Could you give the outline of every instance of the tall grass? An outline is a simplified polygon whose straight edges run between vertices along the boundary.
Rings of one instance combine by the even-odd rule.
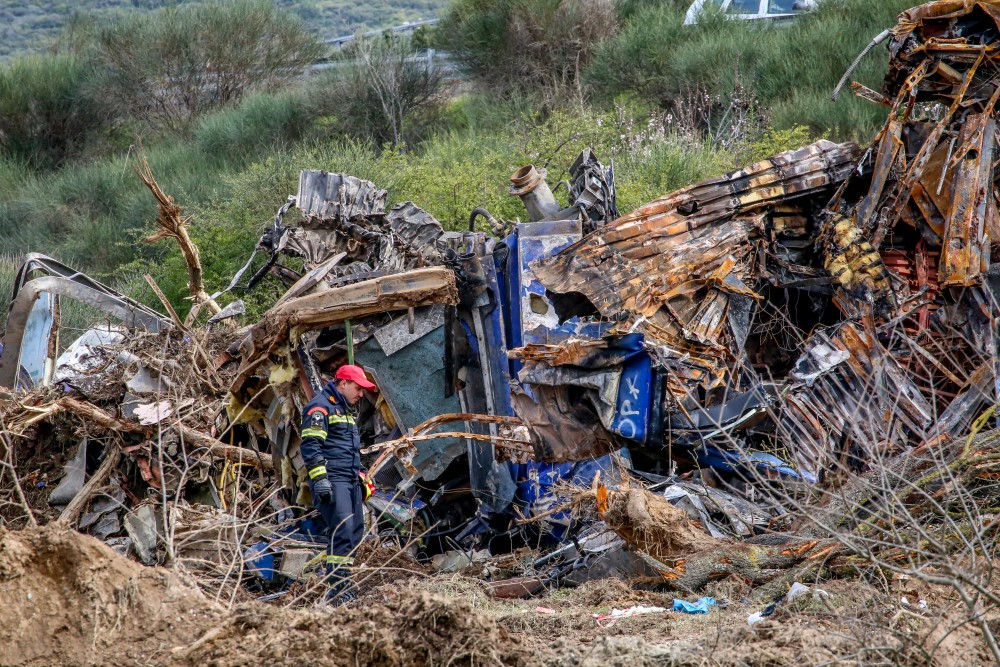
[[[156,251],[146,249],[136,240],[154,221],[156,213],[155,202],[133,174],[131,156],[127,153],[43,175],[32,175],[0,186],[0,252],[11,253],[36,251],[54,255],[63,261],[103,277],[113,274],[117,267],[138,257],[154,258]],[[219,174],[228,164],[183,144],[150,147],[150,159],[164,188],[182,201],[208,200],[219,184]]]
[[[85,90],[90,69],[87,62],[73,56],[61,55],[44,55],[18,58],[0,69],[0,154],[35,168],[55,168],[79,153],[89,134],[106,127],[107,122],[101,111],[101,104]]]
[[[313,115],[305,101],[305,91],[297,89],[274,92],[259,92],[251,94],[238,106],[209,116],[202,120],[194,131],[194,141],[201,152],[216,159],[223,157],[240,160],[259,155],[275,148],[288,147],[305,137],[312,129]]]
[[[804,15],[791,24],[775,25],[725,19],[722,15],[707,15],[696,25],[684,27],[682,10],[668,4],[650,4],[637,8],[619,35],[603,42],[595,61],[587,73],[589,82],[605,97],[634,93],[665,106],[696,87],[723,101],[739,89],[750,90],[771,112],[771,122],[780,129],[803,124],[818,133],[867,139],[884,120],[885,109],[857,100],[847,93],[836,103],[829,100],[830,92],[851,62],[877,33],[896,24],[896,15],[913,4],[911,0],[824,0],[817,11]],[[885,49],[875,49],[854,73],[854,79],[878,90],[888,61]]]

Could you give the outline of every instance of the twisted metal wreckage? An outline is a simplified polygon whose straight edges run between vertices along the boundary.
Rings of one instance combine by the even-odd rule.
[[[531,222],[499,222],[482,209],[472,211],[468,232],[450,232],[410,201],[385,210],[387,193],[366,180],[320,171],[302,171],[297,195],[281,208],[254,251],[268,257],[246,282],[245,290],[274,275],[289,289],[257,324],[233,331],[218,323],[241,312],[238,302],[211,318],[207,335],[120,296],[48,258],[31,255],[18,276],[0,367],[0,385],[35,392],[4,416],[11,433],[50,439],[56,414],[73,412],[93,427],[125,434],[99,452],[82,444],[48,502],[67,505],[62,518],[150,562],[157,560],[157,532],[191,535],[189,548],[208,561],[222,558],[201,548],[229,515],[262,516],[241,538],[243,560],[258,582],[297,579],[322,542],[321,529],[300,509],[309,505],[297,443],[298,412],[336,366],[349,360],[364,367],[381,390],[364,401],[358,418],[377,492],[367,504],[379,527],[400,533],[411,550],[445,568],[471,561],[477,548],[498,554],[541,540],[557,547],[522,570],[532,577],[494,584],[501,596],[535,592],[545,583],[651,570],[595,516],[583,521],[565,506],[565,484],[587,487],[642,484],[681,507],[714,536],[752,536],[781,512],[762,479],[821,485],[837,468],[863,469],[871,459],[961,435],[997,392],[995,324],[1000,273],[990,260],[999,231],[996,106],[1000,93],[1000,5],[945,0],[906,11],[889,37],[890,70],[881,93],[854,84],[856,94],[888,108],[887,123],[868,149],[823,141],[685,188],[619,217],[613,173],[587,149],[571,167],[567,208],[556,202],[542,171],[528,165],[512,176],[511,194],[522,198]],[[81,300],[121,320],[122,326],[92,329],[56,359],[59,295]],[[191,390],[190,365],[165,363],[132,348],[160,330],[204,373]],[[143,497],[148,487],[177,503],[165,520]],[[225,398],[210,415],[193,404],[199,391]],[[217,354],[206,351],[211,336],[229,345]],[[236,288],[255,261],[253,255],[229,287]],[[473,230],[481,216],[492,233]],[[294,208],[302,222],[285,224]]]

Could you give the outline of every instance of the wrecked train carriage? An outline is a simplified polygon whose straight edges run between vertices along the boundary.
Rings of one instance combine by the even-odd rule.
[[[853,169],[859,152],[855,145],[820,142],[679,191],[636,210],[552,257],[539,259],[532,268],[550,296],[556,315],[588,314],[615,323],[608,331],[614,346],[639,336],[641,355],[663,384],[643,414],[645,427],[662,429],[663,439],[638,440],[655,450],[665,445],[701,445],[704,440],[725,440],[730,431],[758,422],[770,404],[772,392],[752,369],[754,365],[778,370],[789,362],[798,342],[781,320],[796,322],[804,331],[825,321],[831,289],[821,270],[814,267],[815,214]],[[549,367],[565,351],[557,348],[541,359]],[[517,352],[538,363],[540,351],[529,347]],[[793,294],[800,294],[810,308],[796,309]],[[650,410],[659,410],[659,419],[649,420]]]
[[[500,241],[478,232],[451,233],[410,202],[384,211],[385,193],[370,183],[342,175],[307,170],[301,174],[299,192],[278,215],[257,246],[270,256],[250,281],[251,286],[267,271],[290,283],[289,294],[313,293],[276,306],[232,353],[243,360],[233,391],[232,413],[241,413],[252,399],[260,403],[250,419],[264,413],[275,456],[289,459],[285,483],[305,492],[300,462],[296,463],[296,414],[322,382],[322,373],[349,359],[362,365],[382,389],[363,411],[361,421],[376,480],[405,512],[439,502],[444,492],[453,499],[470,492],[473,504],[465,507],[464,516],[502,517],[516,496],[536,500],[561,477],[584,474],[584,481],[603,468],[611,476],[610,458],[592,464],[539,467],[525,460],[538,458],[514,409],[511,378],[520,363],[507,357],[507,350],[531,342],[561,340],[573,334],[603,335],[607,322],[558,324],[527,264],[535,258],[548,256],[582,237],[584,226],[599,226],[615,215],[612,170],[601,166],[589,150],[572,166],[574,205],[562,210],[537,171],[515,175],[513,189],[542,214],[560,219],[515,225],[512,233]],[[367,303],[356,311],[358,280],[393,281],[436,272],[452,274],[457,291],[452,298],[436,298],[430,291],[423,301]],[[316,316],[302,313],[306,299],[332,304]],[[298,273],[278,262],[281,256],[302,259],[305,271]],[[436,436],[431,427],[464,421],[461,429]],[[286,225],[284,219],[294,207],[305,218],[299,225]],[[497,232],[503,227],[481,209],[472,216],[484,215]],[[419,494],[418,484],[431,489]]]
[[[939,2],[904,13],[890,43],[891,66],[883,99],[891,109],[885,128],[859,161],[855,150],[820,143],[719,179],[687,188],[637,210],[551,258],[538,261],[533,269],[562,316],[589,311],[622,322],[613,333],[641,332],[668,377],[665,401],[668,445],[696,445],[695,459],[718,468],[750,449],[776,453],[809,479],[840,463],[862,469],[871,458],[960,433],[995,392],[997,277],[991,262],[997,223],[995,104],[1000,96],[994,65],[1000,11],[992,3]],[[795,181],[837,188],[829,202],[830,190],[802,188]],[[761,428],[747,430],[764,412],[769,417]],[[548,350],[549,365],[567,349]],[[865,98],[876,95],[856,87]]]

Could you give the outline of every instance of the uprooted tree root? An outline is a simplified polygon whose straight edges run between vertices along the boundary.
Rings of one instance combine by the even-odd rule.
[[[735,576],[756,585],[800,574],[800,569],[789,570],[832,554],[838,545],[834,540],[796,539],[792,536],[768,534],[741,541],[712,538],[693,525],[684,511],[673,506],[663,497],[638,488],[617,491],[600,489],[581,498],[592,501],[609,526],[639,552],[657,570],[668,587],[685,592],[697,592],[710,582],[729,576]]]
[[[601,486],[578,496],[577,503],[593,504],[609,526],[641,553],[668,588],[697,593],[711,582],[733,576],[751,585],[758,601],[784,592],[793,581],[813,580],[822,576],[856,575],[863,571],[900,575],[951,588],[970,616],[965,620],[977,627],[995,660],[1000,654],[991,624],[1000,609],[993,564],[1000,500],[1000,431],[974,434],[965,439],[942,440],[891,460],[875,462],[868,472],[852,475],[847,483],[837,488],[818,487],[800,499],[787,494],[781,498],[801,519],[786,533],[767,533],[743,540],[710,538],[693,529],[686,514],[663,498],[642,489],[610,490]],[[989,410],[976,424],[982,425],[994,414]]]

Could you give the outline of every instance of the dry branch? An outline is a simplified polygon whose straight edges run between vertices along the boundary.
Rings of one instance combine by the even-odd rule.
[[[105,459],[91,477],[64,509],[58,519],[59,523],[74,524],[82,511],[87,505],[99,488],[103,486],[117,466],[121,458],[121,448],[115,443],[109,443],[106,449]]]
[[[185,441],[217,458],[223,458],[235,463],[248,463],[266,470],[274,469],[272,456],[245,448],[226,444],[180,422],[171,425]],[[150,438],[156,428],[119,419],[95,406],[76,399],[67,397],[46,405],[41,410],[41,418],[63,411],[71,412],[104,428],[114,431],[139,434]],[[33,422],[38,420],[37,415],[29,421]]]
[[[144,184],[151,192],[158,203],[159,213],[157,220],[160,230],[144,239],[148,244],[167,238],[175,239],[181,251],[188,269],[188,289],[196,304],[207,307],[214,314],[220,313],[221,308],[204,290],[203,273],[198,249],[189,236],[186,225],[189,219],[182,217],[182,210],[173,197],[164,193],[154,178],[150,166],[140,145],[136,149],[136,163],[134,170]]]

